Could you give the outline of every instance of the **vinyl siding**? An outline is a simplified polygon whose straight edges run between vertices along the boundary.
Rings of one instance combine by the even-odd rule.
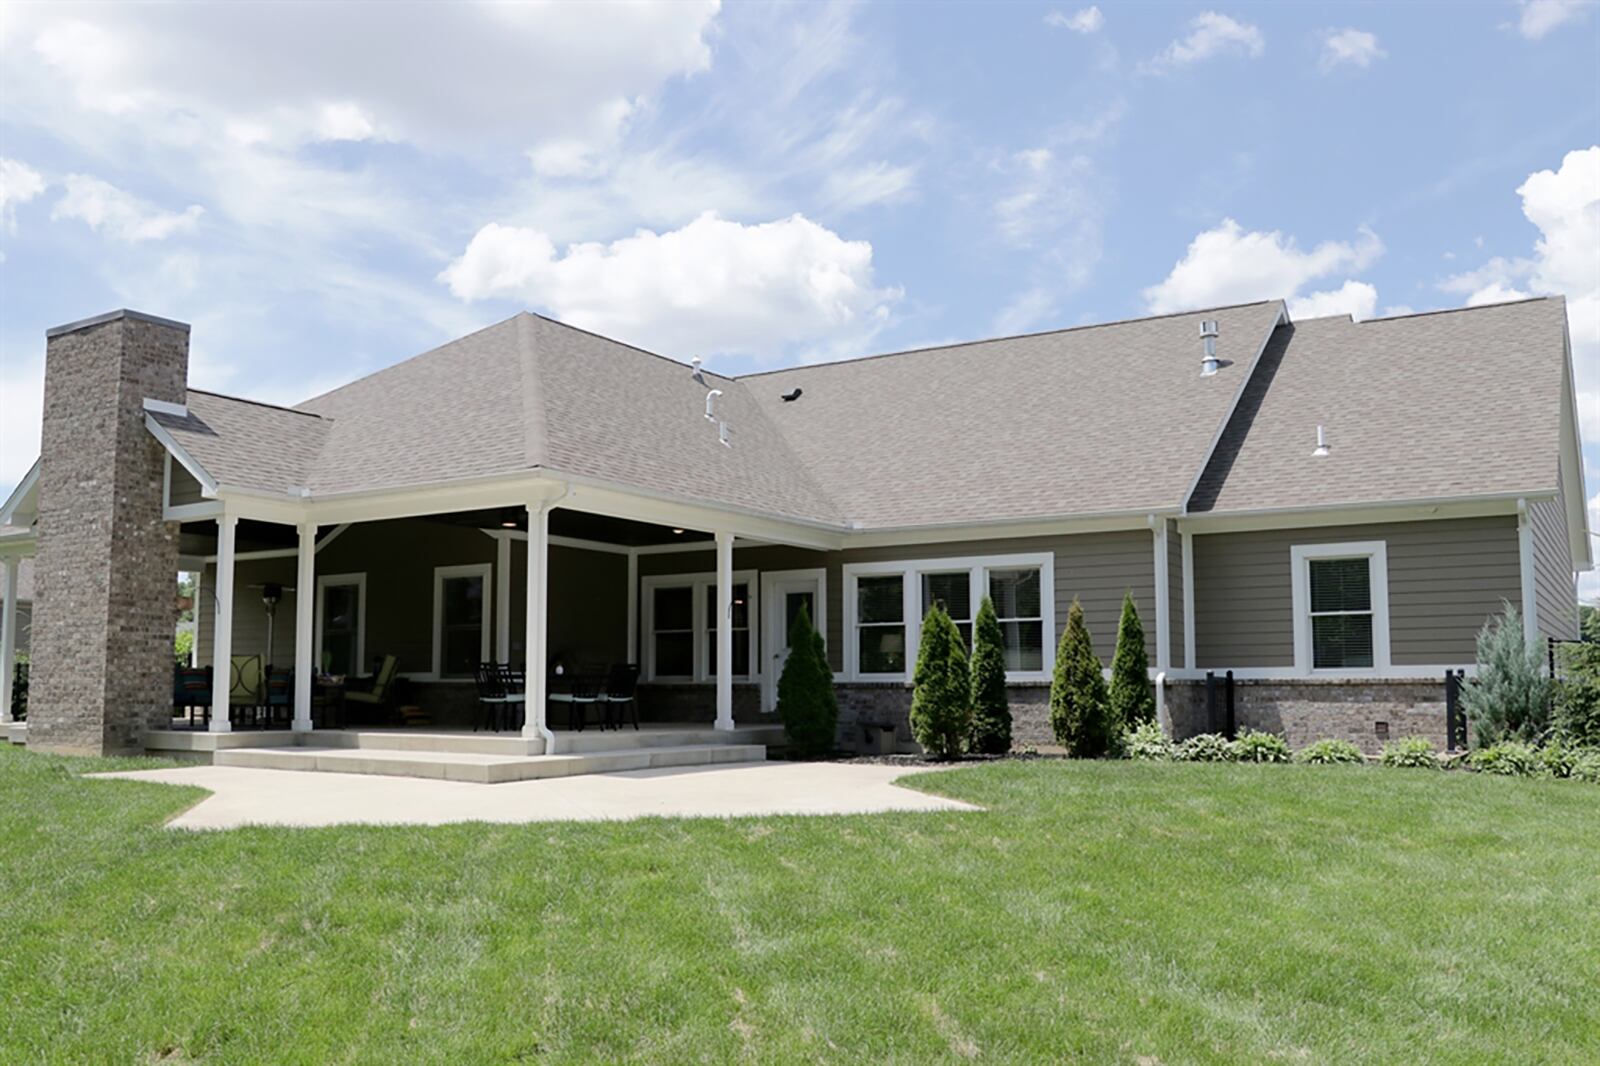
[[[1051,552],[1055,555],[1055,610],[1057,631],[1045,656],[1050,660],[1074,596],[1081,601],[1097,654],[1108,664],[1113,653],[1123,594],[1131,588],[1141,617],[1146,620],[1147,650],[1153,663],[1155,656],[1155,614],[1152,534],[1147,530],[864,548],[827,552],[773,546],[735,549],[734,569],[759,571],[821,568],[826,571],[827,639],[829,659],[835,670],[842,670],[844,640],[843,565],[854,563]],[[715,568],[715,551],[642,555],[639,560],[639,575],[711,573]]]
[[[1391,661],[1395,665],[1464,665],[1474,660],[1476,635],[1488,616],[1502,610],[1502,601],[1519,602],[1520,576],[1516,523],[1512,516],[1301,529],[1202,534],[1193,536],[1197,668],[1294,667],[1290,550],[1293,545],[1368,540],[1386,541],[1389,567]]]
[[[205,502],[200,483],[180,464],[174,461],[171,465],[171,476],[169,502],[173,506]]]
[[[1554,498],[1530,503],[1528,508],[1533,550],[1537,628],[1543,636],[1561,639],[1577,639],[1579,631],[1575,574],[1572,569],[1570,548],[1566,525],[1564,493]]]

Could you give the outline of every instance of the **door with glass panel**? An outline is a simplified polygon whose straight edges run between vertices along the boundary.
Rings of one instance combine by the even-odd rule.
[[[766,607],[765,627],[761,644],[766,661],[762,673],[763,710],[770,712],[776,708],[778,681],[786,664],[791,644],[791,631],[795,620],[802,609],[806,611],[814,629],[826,633],[825,606],[823,602],[824,577],[821,571],[769,572],[763,576],[762,599]]]

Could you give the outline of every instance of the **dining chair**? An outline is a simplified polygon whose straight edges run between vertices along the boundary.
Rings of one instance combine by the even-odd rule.
[[[497,664],[485,662],[476,664],[474,673],[478,696],[478,714],[474,722],[474,732],[481,728],[497,731],[501,728],[507,706],[507,694]]]
[[[600,699],[604,706],[606,724],[622,729],[624,710],[631,711],[634,730],[639,731],[639,721],[636,692],[640,669],[637,664],[613,664],[610,669]]]

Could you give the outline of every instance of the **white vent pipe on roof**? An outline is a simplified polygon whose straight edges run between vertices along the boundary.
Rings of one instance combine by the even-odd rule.
[[[1204,352],[1202,360],[1201,376],[1214,376],[1220,367],[1220,361],[1216,354],[1216,342],[1218,335],[1218,323],[1214,320],[1202,320],[1200,324],[1200,335],[1202,340]]]
[[[1316,446],[1312,454],[1313,457],[1326,457],[1331,453],[1327,442],[1325,428],[1322,424],[1317,425],[1316,442]]]
[[[709,421],[716,423],[718,421],[715,414],[714,409],[715,398],[724,394],[721,389],[711,389],[707,394],[706,398],[705,413],[704,417]]]

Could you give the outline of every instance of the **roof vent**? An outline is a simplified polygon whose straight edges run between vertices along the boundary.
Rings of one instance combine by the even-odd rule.
[[[707,420],[715,423],[718,421],[714,409],[715,399],[723,394],[721,389],[712,389],[706,394],[705,405],[705,412],[704,416]]]
[[[706,383],[704,376],[702,367],[703,365],[701,357],[692,357],[691,362],[693,380],[704,387]]]
[[[1312,454],[1313,457],[1326,457],[1331,453],[1326,438],[1325,427],[1319,424],[1317,427],[1316,442],[1316,446]]]
[[[1218,336],[1218,323],[1214,320],[1202,320],[1200,324],[1200,330],[1204,351],[1202,362],[1201,376],[1212,376],[1216,374],[1221,364],[1216,354],[1216,340]]]
[[[786,403],[793,402],[800,398],[803,393],[803,388],[797,387],[790,392],[781,394],[782,401]]]

